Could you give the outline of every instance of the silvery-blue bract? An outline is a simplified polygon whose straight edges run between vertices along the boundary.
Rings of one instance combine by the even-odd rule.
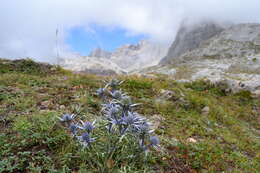
[[[111,103],[102,104],[102,108],[101,112],[105,112],[105,113],[111,109],[113,108],[113,107],[118,109],[118,112],[120,110],[120,106],[118,105],[114,102],[109,102]]]

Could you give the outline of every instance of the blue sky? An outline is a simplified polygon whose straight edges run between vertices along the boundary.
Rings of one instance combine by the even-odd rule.
[[[132,1],[121,0],[23,0],[1,1],[0,10],[0,19],[1,23],[0,32],[0,57],[13,58],[30,57],[43,62],[56,62],[56,40],[55,31],[59,26],[60,32],[59,48],[61,56],[66,57],[70,57],[75,51],[87,56],[91,49],[98,47],[108,50],[112,50],[126,43],[135,43],[144,38],[144,34],[154,41],[169,44],[173,41],[180,25],[183,20],[188,19],[194,22],[205,18],[219,21],[236,23],[245,22],[255,22],[260,23],[260,12],[259,8],[260,4],[260,0],[191,0],[164,0],[163,2],[158,0],[130,0]],[[92,32],[85,29],[89,27],[89,24],[97,24],[98,26],[91,26]],[[142,34],[134,36],[128,33],[137,33]],[[66,40],[64,41],[64,36],[68,36]],[[113,29],[112,28],[116,26],[121,26]]]
[[[131,34],[126,30],[118,27],[108,28],[102,26],[94,25],[90,25],[92,26],[88,29],[81,27],[77,27],[70,30],[66,42],[70,46],[72,50],[81,54],[82,55],[87,55],[95,48],[99,47],[103,49],[108,51],[112,51],[124,44],[135,44],[139,42],[141,40],[146,38],[146,36],[144,35],[135,35]]]

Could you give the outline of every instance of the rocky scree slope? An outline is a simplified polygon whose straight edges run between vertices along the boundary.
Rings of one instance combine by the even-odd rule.
[[[167,57],[161,61],[160,65],[142,70],[138,73],[154,73],[165,74],[175,79],[183,81],[191,81],[199,79],[208,79],[215,83],[223,82],[229,85],[231,89],[235,92],[242,89],[259,92],[260,88],[260,24],[238,24],[230,27],[210,38],[201,42],[198,47],[192,50],[180,51],[176,43],[180,41],[179,45],[188,45],[193,42],[190,40],[182,39],[182,41],[178,40],[181,37],[185,37],[193,33],[193,29],[191,32],[187,32],[186,36],[177,36],[176,39],[168,53]],[[203,34],[203,30],[208,31],[208,25],[205,26],[199,29]],[[194,42],[196,42],[197,38],[195,33],[194,37]],[[183,53],[177,57],[173,57],[181,53]]]

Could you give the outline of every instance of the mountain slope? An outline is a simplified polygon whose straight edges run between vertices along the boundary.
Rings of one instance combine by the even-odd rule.
[[[226,29],[220,33],[209,39],[202,41],[196,49],[183,53],[178,57],[172,57],[167,60],[168,64],[163,64],[141,71],[141,73],[160,73],[169,75],[174,78],[180,80],[186,79],[184,80],[208,79],[215,83],[224,81],[234,90],[246,89],[251,91],[260,90],[260,24],[238,24]]]
[[[106,137],[112,135],[108,133],[102,134],[97,126],[94,130],[94,135],[96,139],[91,148],[83,148],[59,121],[58,117],[65,113],[75,113],[77,120],[91,121],[102,118],[100,111],[102,100],[94,94],[99,87],[104,85],[103,80],[110,78],[92,75],[80,74],[75,74],[55,66],[46,66],[27,60],[21,60],[13,66],[14,62],[0,59],[0,172],[119,172],[183,172],[187,173],[202,172],[256,172],[260,169],[259,164],[259,122],[260,100],[251,98],[249,92],[243,91],[236,94],[226,93],[224,89],[217,87],[206,82],[198,81],[186,84],[180,83],[161,77],[157,79],[151,79],[133,76],[121,76],[120,79],[125,81],[120,88],[133,98],[133,102],[142,103],[137,111],[154,123],[155,133],[160,137],[161,147],[157,150],[152,149],[146,154],[138,149],[132,154],[128,149],[137,143],[130,143],[130,139],[122,138],[123,145],[116,144],[116,152],[99,150],[95,145],[112,145]],[[33,66],[34,71],[30,71]]]

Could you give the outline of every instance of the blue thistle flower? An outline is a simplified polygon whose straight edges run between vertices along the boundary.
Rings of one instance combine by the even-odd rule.
[[[101,112],[104,112],[106,114],[113,108],[119,109],[118,110],[118,112],[120,108],[116,103],[112,102],[109,102],[111,103],[103,104],[102,103],[102,107]]]
[[[78,138],[83,146],[85,147],[89,147],[91,144],[92,143],[95,141],[95,138],[91,138],[89,133],[84,133],[80,136],[78,136]]]
[[[125,94],[120,90],[115,90],[117,91],[110,92],[110,96],[111,95],[113,99],[120,100],[127,95]]]
[[[116,103],[120,105],[122,108],[123,112],[122,116],[126,116],[128,112],[132,110],[132,108],[136,107],[137,106],[141,104],[133,104],[131,98],[128,96],[123,96],[120,101],[116,101]]]
[[[148,135],[154,131],[150,130],[150,124],[147,122],[145,121],[140,124],[141,125],[136,126],[136,130],[135,128],[137,134],[139,134],[139,144],[141,148],[145,149],[145,145],[144,143],[146,136],[150,136]]]
[[[123,118],[123,123],[129,125],[137,126],[141,124],[145,121],[145,118],[144,118],[137,113],[135,112],[128,112],[128,116],[123,117],[122,120]]]
[[[139,125],[137,127],[138,133],[148,134],[154,131],[152,130],[150,130],[150,123],[145,120],[146,121],[144,121]]]
[[[96,95],[100,96],[99,97],[104,99],[106,95],[106,88],[100,88],[96,90]]]
[[[105,115],[108,122],[108,128],[109,132],[111,132],[113,127],[117,125],[119,128],[120,129],[121,129],[122,121],[120,114],[121,114],[121,111],[119,106],[113,103],[109,103],[111,104],[106,104],[104,110],[105,108]]]
[[[158,137],[156,136],[150,136],[150,146],[156,147],[157,146],[160,144],[160,141]]]
[[[62,118],[58,117],[59,118],[61,122],[69,123],[74,120],[74,119],[76,115],[72,114],[64,114],[63,113]]]
[[[110,118],[117,119],[119,118],[120,111],[120,107],[115,104],[111,103],[112,104],[107,104],[105,108],[104,107],[105,111],[105,115]]]
[[[95,121],[92,123],[88,121],[85,122],[85,123],[82,121],[81,120],[82,126],[79,126],[80,129],[85,130],[89,133],[92,132],[95,127],[94,125],[96,121]]]
[[[123,133],[128,129],[129,132],[136,132],[138,127],[143,123],[144,120],[145,122],[145,119],[137,113],[135,112],[128,112],[128,116],[124,116],[122,119],[122,124],[126,125],[125,126],[124,131],[123,129]]]
[[[70,132],[74,135],[78,134],[77,133],[78,126],[74,124],[71,124],[69,127]]]
[[[118,126],[119,127],[119,131],[121,131],[122,127],[121,128],[122,124],[122,121],[123,123],[122,119],[118,119],[115,115],[115,117],[110,117],[112,116],[108,117],[107,116],[108,124],[108,131],[111,132],[112,132],[113,127]]]

